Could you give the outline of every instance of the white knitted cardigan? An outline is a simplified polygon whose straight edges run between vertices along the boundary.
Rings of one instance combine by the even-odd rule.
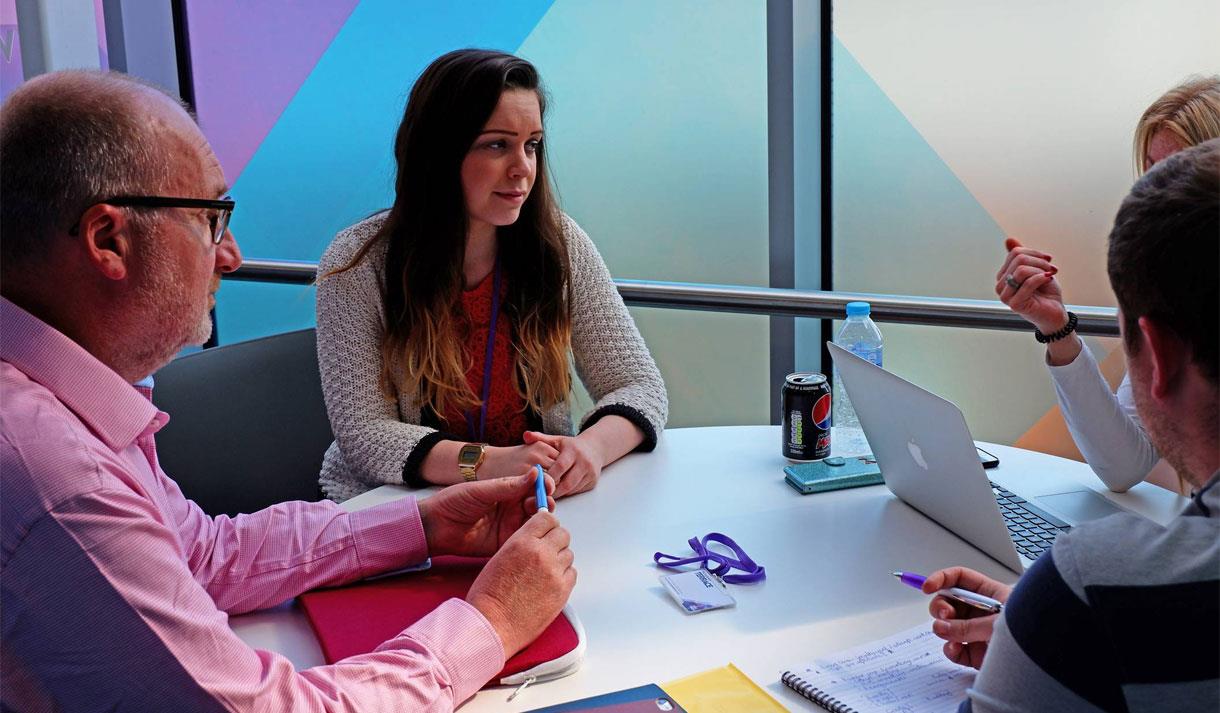
[[[382,358],[379,350],[386,330],[382,293],[386,242],[383,238],[353,269],[320,280],[317,292],[317,350],[324,396],[336,440],[326,452],[319,481],[327,496],[339,502],[380,485],[415,481],[424,456],[444,435],[423,425],[416,392],[396,386],[392,400],[381,389]],[[646,434],[638,450],[651,451],[667,420],[668,402],[663,379],[592,241],[572,219],[563,214],[562,224],[570,261],[572,335],[571,346],[576,372],[596,404],[581,420],[581,431],[611,413],[629,419]],[[362,245],[376,234],[387,214],[381,212],[340,232],[320,260],[319,275],[348,264]],[[570,406],[566,400],[542,412],[542,429],[549,434],[573,435]]]

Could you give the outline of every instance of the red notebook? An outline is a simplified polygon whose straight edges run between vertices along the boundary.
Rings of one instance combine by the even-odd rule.
[[[355,655],[369,652],[426,615],[447,599],[464,597],[487,559],[446,556],[433,558],[429,569],[334,588],[314,590],[300,596],[299,600],[319,641],[326,661],[330,663]],[[583,627],[568,607],[533,642],[508,660],[504,668],[489,684],[516,685],[533,675],[539,681],[568,675],[579,667],[585,647]]]

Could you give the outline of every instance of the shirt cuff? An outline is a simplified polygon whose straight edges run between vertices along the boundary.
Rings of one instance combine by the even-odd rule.
[[[433,447],[443,440],[465,441],[464,439],[437,430],[429,433],[420,440],[412,450],[403,466],[403,480],[406,485],[413,488],[421,488],[428,487],[432,484],[424,480],[420,471],[424,460]],[[453,467],[457,468],[456,461]]]
[[[448,600],[406,629],[403,633],[378,647],[376,651],[395,649],[397,639],[405,637],[417,642],[444,667],[453,691],[453,699],[457,705],[473,695],[503,669],[506,662],[502,642],[488,620],[474,607],[464,600],[454,598]]]
[[[598,408],[586,417],[580,429],[582,433],[604,417],[612,415],[620,416],[639,428],[645,434],[642,441],[632,452],[650,452],[654,450],[657,444],[657,430],[649,419],[639,410],[631,406],[616,403],[603,406]]]
[[[391,570],[423,562],[428,556],[427,544],[421,517],[414,497],[408,497],[357,511],[348,516],[353,534],[361,578],[370,577]]]

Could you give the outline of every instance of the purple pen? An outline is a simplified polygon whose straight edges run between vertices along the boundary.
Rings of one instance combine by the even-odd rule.
[[[1004,605],[997,600],[960,588],[954,587],[937,591],[935,594],[949,598],[990,613],[998,613],[1002,611]],[[892,575],[908,586],[921,590],[927,578],[922,575],[914,573],[894,571]]]

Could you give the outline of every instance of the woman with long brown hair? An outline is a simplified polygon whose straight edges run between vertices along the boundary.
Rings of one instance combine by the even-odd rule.
[[[539,463],[557,480],[557,497],[593,488],[604,466],[633,450],[651,450],[666,421],[668,404],[663,381],[598,252],[582,229],[556,206],[546,170],[543,130],[545,99],[535,67],[513,55],[483,50],[459,50],[439,57],[424,71],[412,89],[396,139],[396,197],[392,207],[340,232],[321,260],[317,301],[319,362],[328,411],[336,438],[325,458],[320,482],[327,496],[342,500],[384,483],[450,484],[469,480],[520,475]],[[571,420],[569,355],[595,404],[575,436]]]

